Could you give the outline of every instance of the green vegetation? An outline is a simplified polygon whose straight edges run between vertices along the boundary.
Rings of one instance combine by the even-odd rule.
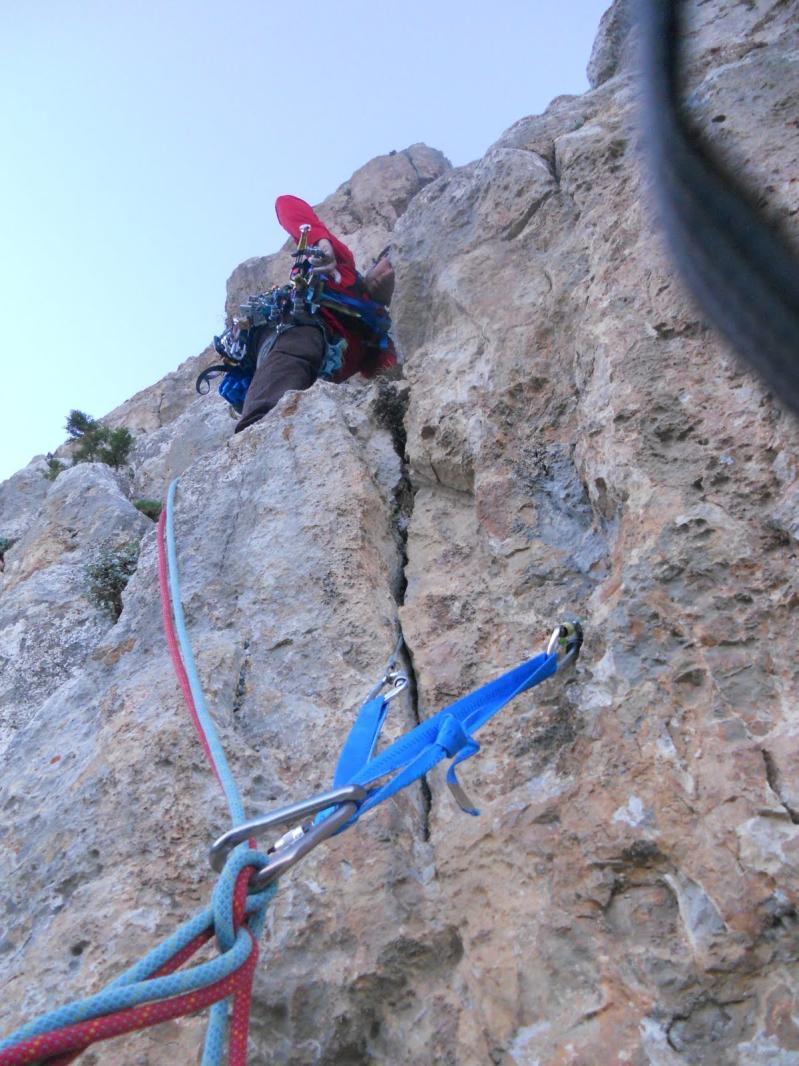
[[[156,523],[160,516],[162,508],[162,503],[157,500],[143,498],[134,501],[134,506],[142,513]]]
[[[400,457],[404,457],[407,441],[407,436],[404,424],[404,418],[408,405],[408,393],[400,391],[394,382],[382,376],[377,379],[377,394],[373,403],[373,410],[378,423],[390,432],[395,450]]]
[[[127,428],[123,427],[112,429],[106,426],[101,422],[78,410],[72,410],[67,419],[66,428],[70,438],[79,442],[73,454],[73,463],[88,462],[103,462],[116,469],[126,462],[134,442],[131,434]]]
[[[116,547],[105,546],[100,549],[94,562],[86,566],[86,573],[89,580],[89,597],[97,606],[111,614],[116,622],[122,611],[122,594],[130,578],[136,570],[139,553],[139,544],[133,541]]]
[[[47,455],[47,463],[48,469],[41,474],[48,480],[54,481],[57,477],[66,467],[61,461],[51,455]]]
[[[17,538],[13,538],[4,536],[0,536],[0,563],[2,563],[6,552],[11,548],[16,541]]]

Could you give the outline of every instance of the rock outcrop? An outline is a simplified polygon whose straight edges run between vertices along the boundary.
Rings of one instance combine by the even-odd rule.
[[[436,773],[316,852],[280,882],[257,975],[252,1062],[632,1066],[799,1063],[799,784],[799,675],[795,661],[799,524],[799,428],[724,348],[682,292],[651,220],[635,150],[634,70],[617,2],[594,51],[591,93],[556,99],[544,115],[521,119],[476,163],[450,170],[437,154],[418,146],[368,165],[327,202],[329,222],[364,256],[393,236],[399,275],[393,313],[406,380],[317,386],[286,397],[264,421],[237,437],[218,398],[182,399],[197,369],[189,364],[112,415],[138,432],[130,477],[88,465],[45,482],[40,461],[0,487],[0,535],[14,537],[2,576],[2,878],[6,918],[0,938],[4,1030],[55,1003],[99,988],[206,901],[213,882],[204,849],[227,826],[224,806],[189,727],[161,636],[153,529],[128,500],[162,493],[178,473],[177,533],[188,622],[208,700],[252,814],[325,788],[353,713],[403,631],[413,693],[392,705],[391,736],[540,648],[554,622],[577,614],[588,636],[578,667],[519,699],[479,736],[484,748],[461,772],[482,817],[463,816]],[[799,100],[799,2],[710,0],[692,7],[689,103],[704,134],[752,173],[775,211],[794,219],[799,207],[795,114]],[[79,578],[101,543],[141,538],[141,555],[116,624],[90,604]],[[197,1062],[203,1021],[193,1018],[87,1052],[85,1063]],[[228,284],[231,307],[249,287],[263,288],[285,260],[244,263]]]
[[[365,269],[388,243],[397,220],[417,193],[452,167],[442,153],[423,144],[416,144],[404,150],[375,158],[364,166],[318,206],[319,214],[352,250],[357,262]],[[229,318],[237,314],[240,303],[251,294],[268,290],[273,284],[283,284],[286,276],[286,254],[249,259],[236,268],[228,280],[226,310]],[[284,248],[293,246],[290,240]]]

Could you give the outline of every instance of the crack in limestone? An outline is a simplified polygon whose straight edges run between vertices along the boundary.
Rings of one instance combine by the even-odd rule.
[[[787,813],[790,819],[793,824],[799,824],[799,813],[786,802],[782,794],[781,785],[781,775],[771,753],[762,747],[761,752],[763,757],[767,781],[769,786]]]
[[[410,153],[409,149],[404,149],[401,154],[405,156],[413,170],[420,184],[420,189],[430,182],[428,178],[427,182],[422,176],[418,169],[418,168]]]
[[[418,696],[418,684],[411,650],[405,638],[399,611],[404,605],[408,582],[407,576],[408,560],[408,528],[413,509],[413,493],[405,451],[406,439],[404,428],[399,433],[397,425],[387,425],[391,433],[392,443],[400,462],[402,475],[394,491],[395,503],[393,521],[400,559],[400,573],[398,585],[394,597],[397,607],[396,620],[402,647],[406,651],[403,657],[405,670],[409,682],[408,687],[411,714],[415,725],[420,724],[421,720]],[[420,790],[422,802],[422,840],[427,843],[430,838],[430,822],[432,803],[432,794],[427,780],[424,775],[420,780]],[[382,406],[376,411],[379,419],[381,411],[391,411],[393,421],[397,420],[398,406],[387,395],[391,385],[387,384],[381,390],[379,401]],[[407,411],[407,399],[403,407]]]
[[[405,595],[408,583],[406,574],[408,565],[407,544],[407,524],[397,521],[397,532],[399,537],[402,565],[402,579],[397,598],[397,623],[405,652],[404,662],[408,683],[410,708],[415,726],[422,722],[418,694],[418,683],[411,650],[406,641],[398,609],[405,604]],[[425,843],[430,840],[430,825],[432,805],[432,793],[426,776],[422,776],[419,781],[422,804],[422,838]],[[405,465],[403,460],[403,470]]]
[[[243,655],[233,699],[232,710],[233,716],[236,716],[242,708],[247,692],[247,676],[249,671],[251,660],[249,653],[250,642],[249,639],[244,639],[242,647]]]
[[[411,713],[415,725],[419,725],[422,720],[420,714],[417,679],[411,652],[405,640],[399,615],[397,621],[403,646],[405,650],[404,663],[406,675],[408,679],[408,689]],[[422,839],[425,843],[430,840],[431,829],[430,824],[432,804],[432,793],[426,777],[422,776],[419,781],[422,804]],[[397,603],[398,607],[402,606],[404,602],[404,587]],[[407,563],[407,555],[403,557],[403,573]]]
[[[540,198],[534,200],[521,216],[508,226],[502,235],[502,239],[506,241],[512,241],[521,234],[536,214],[544,205],[559,189],[552,189],[547,192]]]

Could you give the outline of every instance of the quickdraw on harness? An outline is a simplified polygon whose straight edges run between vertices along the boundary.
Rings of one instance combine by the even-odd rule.
[[[278,878],[321,842],[353,825],[365,813],[423,776],[444,759],[452,760],[446,778],[458,804],[470,814],[478,813],[456,779],[454,767],[480,750],[473,734],[510,701],[566,667],[578,657],[584,636],[577,621],[555,627],[545,651],[438,712],[374,756],[374,751],[391,701],[408,686],[408,679],[397,668],[401,637],[380,681],[370,691],[343,746],[334,775],[333,790],[246,822],[242,803],[204,698],[183,617],[174,533],[174,481],[158,526],[159,571],[164,625],[175,669],[199,738],[212,769],[226,795],[234,827],[215,842],[210,851],[211,866],[221,874],[210,905],[100,993],[51,1011],[20,1028],[0,1043],[0,1066],[68,1063],[94,1042],[212,1007],[201,1066],[220,1066],[227,1041],[229,1066],[245,1066],[253,975],[258,957],[258,941]],[[220,951],[218,958],[181,970],[188,959],[215,934]],[[253,838],[275,828],[288,829],[266,852],[253,850]]]
[[[325,261],[324,253],[315,245],[308,245],[307,236],[310,226],[302,225],[288,283],[250,297],[240,307],[241,314],[222,335],[213,339],[214,347],[223,362],[206,368],[197,378],[195,387],[199,394],[209,393],[211,379],[223,374],[217,392],[240,414],[259,359],[265,359],[280,334],[299,325],[316,327],[322,331],[327,346],[318,377],[332,381],[342,366],[346,342],[318,312],[323,308],[354,323],[363,331],[369,345],[382,350],[389,346],[391,321],[387,308],[366,296],[336,292],[325,287],[326,276],[319,272],[319,264]],[[272,342],[265,347],[262,342],[268,336]],[[358,289],[366,292],[359,278]]]

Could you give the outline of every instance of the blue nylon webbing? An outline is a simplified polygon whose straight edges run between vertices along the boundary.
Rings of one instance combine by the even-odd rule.
[[[557,652],[540,654],[458,700],[402,736],[375,758],[371,757],[388,710],[388,701],[383,695],[366,700],[343,747],[335,773],[335,787],[351,784],[366,786],[394,773],[386,783],[371,790],[346,827],[353,824],[361,815],[426,774],[445,758],[453,759],[446,778],[456,783],[455,766],[480,750],[472,734],[514,698],[558,672]],[[231,853],[215,890],[212,904],[99,994],[55,1010],[26,1025],[0,1043],[0,1050],[30,1037],[86,1019],[205,986],[241,966],[253,944],[245,930],[233,931],[232,898],[236,877],[245,864],[267,865],[268,859],[242,844]],[[166,522],[170,590],[177,632],[198,715],[202,723],[231,809],[234,824],[244,820],[243,806],[203,696],[181,606],[172,515],[177,478],[168,491]],[[213,925],[224,954],[211,962],[160,978],[149,977],[183,945]],[[223,1059],[228,1000],[213,1006],[202,1062],[203,1066],[217,1066]],[[276,890],[275,885],[247,899],[250,931],[256,939],[262,931],[268,902]]]
[[[540,654],[451,704],[395,741],[378,756],[370,758],[387,710],[386,699],[379,697],[364,704],[342,750],[334,780],[335,787],[351,784],[366,786],[390,774],[395,775],[384,784],[372,790],[345,827],[352,825],[361,815],[420,778],[446,757],[454,759],[447,772],[447,780],[456,784],[455,766],[478,751],[480,746],[471,735],[518,695],[552,676],[558,669],[557,652]],[[478,813],[474,808],[465,808],[470,813]]]
[[[384,724],[389,705],[382,695],[368,701],[363,705],[342,749],[334,775],[334,788],[342,787],[350,782],[355,774],[371,759],[373,750]]]

